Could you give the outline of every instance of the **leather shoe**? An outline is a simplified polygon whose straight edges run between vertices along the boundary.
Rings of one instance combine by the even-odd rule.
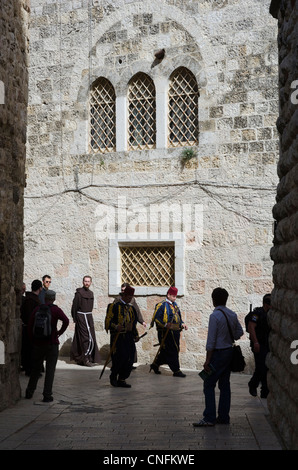
[[[28,391],[27,389],[25,393],[25,398],[27,399],[31,399],[33,397],[33,393]]]
[[[254,397],[258,396],[257,395],[257,391],[256,387],[255,387],[250,384],[248,384],[249,388],[249,392],[251,396],[252,395]]]
[[[49,397],[44,397],[42,401],[45,402],[52,402],[53,401],[53,397],[51,396]]]
[[[115,387],[119,386],[118,385],[118,382],[116,377],[112,375],[110,375],[110,384]]]
[[[173,373],[173,376],[176,377],[186,377],[186,375],[180,371]]]
[[[159,366],[155,365],[157,364],[152,363],[150,366],[150,372],[152,368],[152,370],[153,370],[155,374],[161,374],[161,372],[159,370]]]
[[[131,388],[131,385],[126,383],[126,381],[124,380],[118,380],[117,382],[117,386],[120,387],[127,388]]]

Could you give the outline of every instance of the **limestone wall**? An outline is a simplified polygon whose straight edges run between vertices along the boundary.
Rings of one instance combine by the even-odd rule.
[[[46,273],[52,275],[52,288],[57,291],[57,302],[69,316],[75,288],[80,286],[84,274],[92,274],[96,303],[94,312],[99,348],[109,343],[103,328],[106,307],[115,293],[109,286],[117,284],[117,274],[111,254],[111,235],[103,223],[118,235],[120,216],[126,215],[125,236],[130,239],[150,233],[150,207],[159,204],[163,214],[176,210],[167,238],[172,239],[175,232],[181,234],[183,256],[179,272],[182,295],[178,301],[190,330],[182,336],[181,367],[201,368],[204,358],[208,318],[212,309],[211,292],[217,286],[226,287],[230,293],[229,307],[237,311],[242,322],[250,303],[260,306],[262,295],[272,289],[272,262],[269,254],[272,241],[272,215],[277,177],[278,138],[275,124],[278,113],[276,22],[268,13],[270,1],[234,0],[220,2],[159,0],[131,1],[61,1],[31,0],[27,181],[25,200],[25,279],[28,283]],[[114,86],[119,104],[125,102],[128,81],[138,70],[147,73],[154,81],[160,102],[167,102],[167,85],[171,72],[179,66],[186,66],[195,76],[200,90],[199,107],[200,135],[195,157],[185,166],[181,165],[181,148],[168,148],[162,131],[166,126],[159,113],[160,139],[157,148],[132,152],[125,148],[125,121],[118,116],[117,135],[123,145],[115,152],[102,155],[89,152],[88,132],[89,87],[98,76],[106,77]],[[152,329],[138,347],[139,362],[152,361],[156,336]],[[149,295],[140,294],[137,298],[145,318],[149,322],[160,293],[153,289]],[[184,224],[187,213],[200,212],[198,226]],[[166,56],[161,63],[154,63],[154,53],[164,47]],[[72,322],[62,341],[69,345],[74,330]],[[251,357],[246,339],[244,344],[250,368]],[[164,230],[159,226],[158,233],[164,239]]]
[[[298,36],[298,2],[284,1],[282,2],[272,2],[272,12],[278,20],[279,31],[278,35],[279,57],[280,62],[279,81],[280,110],[277,125],[280,135],[280,156],[278,164],[278,174],[280,181],[273,213],[276,223],[274,246],[271,251],[271,255],[274,262],[273,276],[274,286],[272,302],[273,308],[270,314],[270,322],[273,330],[270,339],[270,347],[271,351],[268,362],[269,370],[269,384],[271,392],[268,398],[268,403],[273,420],[289,449],[298,449],[298,408],[297,404],[298,388],[298,372],[297,357],[298,335],[298,279],[297,275],[298,259],[297,255],[298,237],[297,225],[298,217],[297,191],[298,181],[298,169],[297,159],[298,151],[298,91],[298,69],[297,58]]]
[[[20,312],[21,292],[23,281],[23,197],[25,181],[25,155],[28,75],[27,70],[29,1],[13,0],[2,0],[0,7],[0,33],[1,41],[0,64],[0,183],[1,190],[0,207],[0,254],[1,258],[0,269],[0,410],[14,403],[20,396],[19,378],[20,326]]]

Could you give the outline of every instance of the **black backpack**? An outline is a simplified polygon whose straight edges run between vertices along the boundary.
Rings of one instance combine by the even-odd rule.
[[[246,315],[244,319],[245,323],[246,332],[250,332],[248,330],[248,324],[251,319],[253,311],[252,313],[252,304],[250,304],[250,310],[248,314]]]
[[[34,323],[33,328],[33,337],[36,339],[49,339],[51,335],[52,330],[51,323],[51,310],[49,305],[41,304],[35,315]]]

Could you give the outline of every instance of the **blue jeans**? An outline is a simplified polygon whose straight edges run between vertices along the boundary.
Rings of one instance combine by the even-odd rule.
[[[220,393],[218,408],[218,419],[224,423],[229,423],[230,418],[229,415],[231,401],[230,378],[230,364],[232,356],[232,348],[221,350],[214,350],[211,361],[211,363],[215,369],[214,373],[204,381],[205,409],[203,414],[205,421],[212,423],[216,423],[216,411],[215,388],[217,381]]]

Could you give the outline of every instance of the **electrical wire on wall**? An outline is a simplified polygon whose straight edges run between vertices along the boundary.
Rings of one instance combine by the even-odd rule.
[[[163,196],[161,195],[155,196],[145,203],[139,203],[140,206],[147,207],[154,204],[171,200],[176,196],[188,188],[198,187],[210,198],[220,205],[224,209],[244,218],[249,222],[264,225],[272,223],[272,219],[264,220],[263,217],[260,221],[255,217],[250,217],[228,204],[232,202],[231,192],[220,193],[216,192],[216,189],[244,191],[272,193],[272,195],[276,193],[276,186],[271,186],[247,185],[242,184],[206,182],[206,181],[191,180],[187,182],[180,182],[168,184],[162,183],[127,185],[105,184],[92,184],[45,195],[33,196],[26,196],[27,199],[45,199],[59,197],[72,193],[77,193],[84,197],[97,203],[116,208],[118,207],[118,202],[114,202],[107,199],[100,198],[86,193],[87,189],[115,189],[121,191],[121,195],[124,190],[158,188],[167,189],[167,193]],[[139,195],[134,198],[134,208],[137,200],[143,197]],[[122,209],[130,209],[128,205]],[[246,203],[246,207],[253,204]],[[173,189],[174,187],[174,191],[168,192]]]

